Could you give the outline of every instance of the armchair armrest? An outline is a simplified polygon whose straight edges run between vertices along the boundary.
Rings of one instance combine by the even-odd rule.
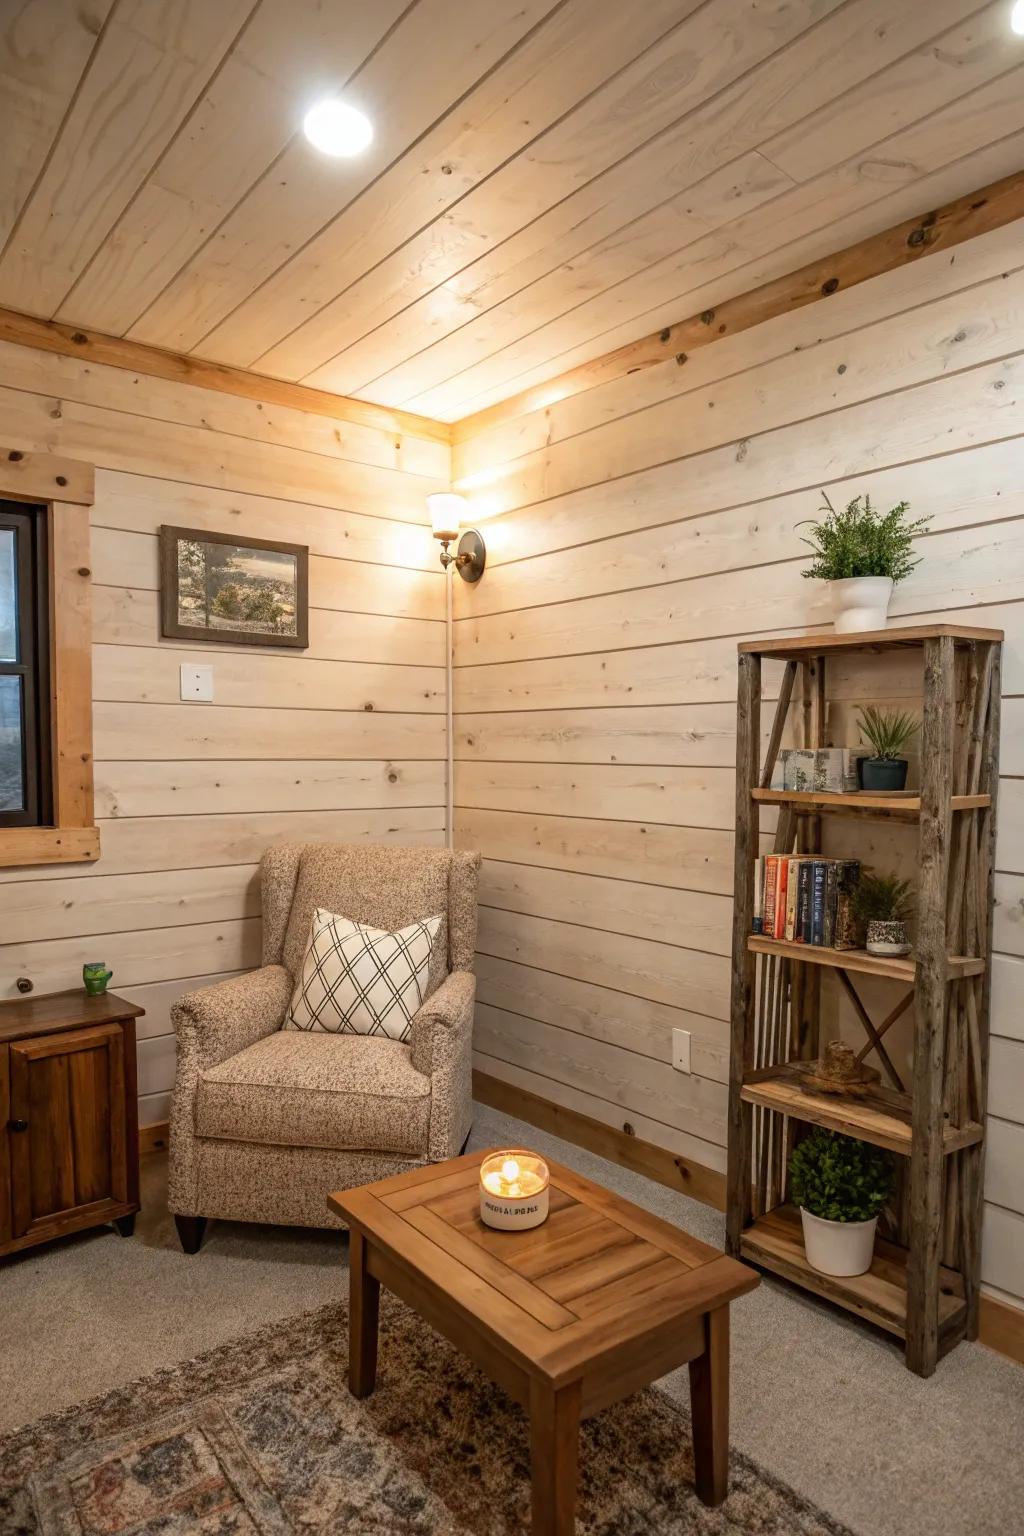
[[[457,971],[451,973],[421,1007],[413,1018],[411,1029],[411,1056],[413,1066],[431,1078],[431,1112],[427,1155],[433,1160],[442,1160],[456,1155],[468,1135],[472,1119],[472,1035],[475,1001],[475,976],[468,972]]]
[[[177,1063],[171,1109],[168,1202],[172,1213],[192,1216],[201,1215],[198,1202],[198,1179],[194,1126],[194,1106],[199,1073],[223,1061],[282,1026],[294,986],[290,972],[282,965],[272,965],[187,993],[172,1007],[171,1016],[177,1038]]]
[[[184,994],[172,1008],[171,1016],[177,1036],[178,1068],[193,1063],[200,1072],[219,1063],[280,1028],[284,1020],[293,989],[292,976],[283,965],[272,965]]]

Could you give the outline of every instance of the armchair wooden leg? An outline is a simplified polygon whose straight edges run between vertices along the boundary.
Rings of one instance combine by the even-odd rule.
[[[203,1237],[207,1219],[200,1216],[191,1216],[175,1215],[174,1219],[182,1249],[187,1254],[195,1254],[199,1250]]]

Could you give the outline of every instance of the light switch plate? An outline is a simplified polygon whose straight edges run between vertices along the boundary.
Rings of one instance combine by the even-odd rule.
[[[689,1031],[678,1028],[673,1028],[673,1067],[678,1071],[689,1074],[691,1070],[691,1035]]]
[[[180,668],[180,696],[183,701],[197,701],[208,702],[213,700],[213,669],[211,665],[192,666],[183,664]]]

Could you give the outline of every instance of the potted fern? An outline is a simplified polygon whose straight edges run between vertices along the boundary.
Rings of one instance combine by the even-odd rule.
[[[866,705],[862,710],[857,722],[862,737],[873,749],[873,756],[859,759],[859,772],[861,785],[864,790],[891,793],[905,789],[908,770],[907,760],[899,754],[918,730],[920,722],[904,711],[881,711],[873,705]]]
[[[825,1275],[850,1276],[864,1273],[871,1267],[878,1216],[893,1190],[892,1157],[874,1146],[818,1126],[795,1146],[789,1161],[791,1195],[800,1207],[806,1257],[812,1268]]]
[[[859,942],[873,955],[891,958],[907,955],[911,948],[905,923],[913,908],[910,883],[893,875],[863,872],[852,894],[852,905]]]
[[[912,555],[913,539],[931,523],[929,517],[908,521],[909,502],[901,502],[883,514],[873,507],[869,495],[857,495],[840,512],[836,510],[823,490],[822,521],[807,523],[811,536],[803,539],[815,553],[803,576],[829,582],[834,628],[839,633],[884,629],[894,584],[904,579],[920,561]]]

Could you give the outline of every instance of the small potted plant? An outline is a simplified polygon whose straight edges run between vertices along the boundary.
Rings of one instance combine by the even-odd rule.
[[[873,756],[860,759],[858,764],[861,786],[866,791],[887,792],[902,791],[906,784],[908,765],[906,758],[900,755],[902,750],[919,729],[919,721],[904,711],[881,711],[872,704],[863,708],[857,723],[861,735],[873,749]]]
[[[904,579],[920,561],[912,555],[913,539],[931,523],[929,517],[908,521],[909,503],[901,502],[883,514],[875,510],[868,495],[854,497],[841,512],[836,510],[823,490],[823,520],[808,523],[812,536],[803,540],[814,550],[813,560],[802,575],[830,583],[834,628],[839,633],[884,629],[894,584]]]
[[[853,892],[852,899],[859,940],[871,954],[881,957],[900,957],[908,954],[911,948],[905,923],[913,908],[911,888],[908,882],[892,875],[863,872]]]
[[[793,1150],[789,1162],[790,1190],[801,1211],[806,1257],[812,1268],[825,1275],[850,1276],[864,1273],[871,1267],[878,1216],[894,1188],[891,1156],[872,1145],[817,1126]]]

